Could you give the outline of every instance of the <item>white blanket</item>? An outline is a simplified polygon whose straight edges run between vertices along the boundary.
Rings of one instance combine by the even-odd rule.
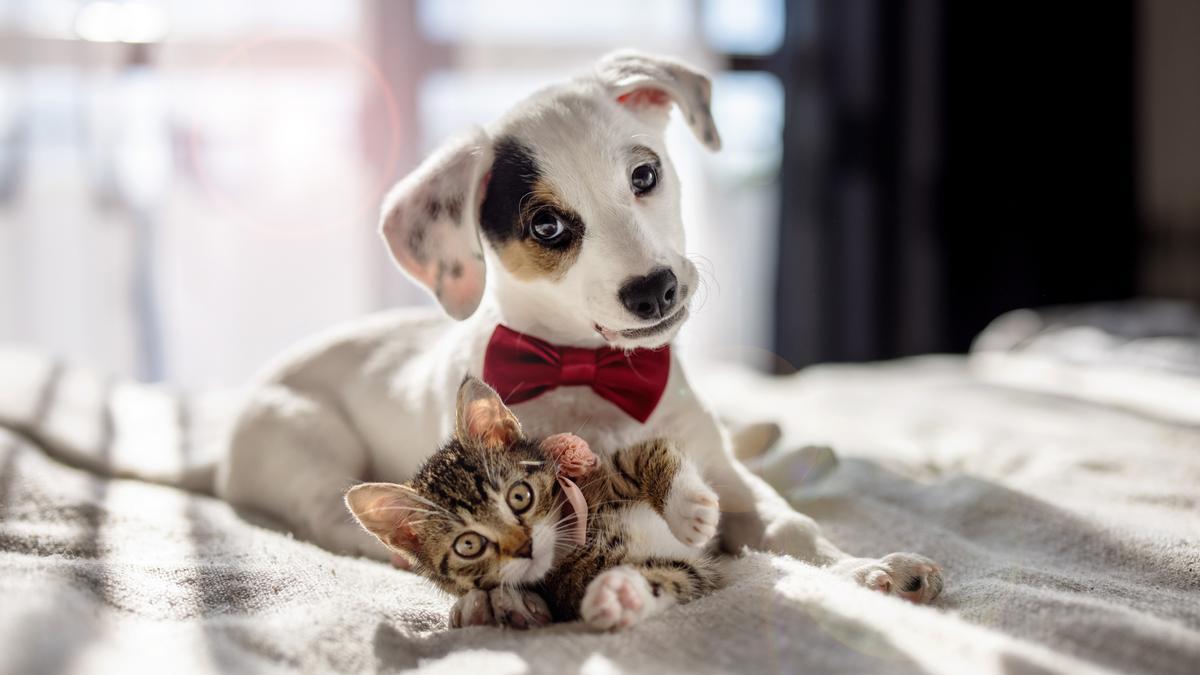
[[[0,673],[371,671],[514,673],[708,672],[1071,673],[1098,671],[1196,673],[1200,656],[1200,429],[1090,403],[983,384],[972,378],[962,358],[933,358],[871,366],[817,368],[784,380],[692,369],[694,377],[727,417],[781,421],[785,447],[827,442],[837,450],[838,466],[813,483],[812,453],[775,452],[763,471],[844,548],[866,556],[907,549],[934,557],[946,567],[946,590],[933,607],[917,607],[860,589],[794,560],[754,553],[728,563],[727,588],[619,634],[595,634],[574,623],[530,632],[443,628],[451,600],[418,578],[375,562],[341,557],[248,522],[210,497],[131,480],[106,479],[53,458],[84,466],[158,444],[157,463],[167,475],[181,464],[209,423],[166,392],[113,386],[29,354],[0,352],[0,426],[0,495]]]

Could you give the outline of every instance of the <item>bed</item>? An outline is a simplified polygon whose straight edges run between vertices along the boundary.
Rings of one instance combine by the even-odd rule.
[[[620,634],[594,634],[573,623],[530,632],[444,628],[451,600],[420,579],[376,562],[337,556],[259,524],[204,494],[122,478],[105,478],[87,469],[118,456],[137,458],[164,475],[198,464],[228,405],[224,398],[186,397],[164,389],[118,382],[26,349],[0,349],[0,673],[368,671],[448,673],[877,672],[982,673],[1197,672],[1200,667],[1200,396],[1188,359],[1200,333],[1154,331],[1134,337],[1085,317],[1036,312],[996,323],[970,356],[931,356],[877,364],[815,367],[778,379],[739,369],[691,368],[696,384],[731,421],[776,420],[784,434],[772,451],[749,461],[799,508],[818,519],[838,544],[865,557],[906,549],[931,556],[946,568],[946,590],[932,607],[919,607],[863,590],[796,560],[756,553],[725,561],[726,588]],[[1063,334],[1083,325],[1090,330],[1090,359],[1060,359]],[[1156,349],[1121,349],[1140,339],[1160,340]],[[1101,350],[1096,334],[1113,338]]]

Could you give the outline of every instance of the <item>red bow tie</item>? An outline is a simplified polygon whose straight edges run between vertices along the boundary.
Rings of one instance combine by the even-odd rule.
[[[532,399],[561,386],[589,386],[596,393],[642,423],[650,417],[665,391],[670,369],[670,346],[655,350],[637,349],[631,352],[604,347],[593,349],[555,346],[543,340],[519,333],[499,324],[489,342],[484,358],[483,378],[507,404],[515,404]]]

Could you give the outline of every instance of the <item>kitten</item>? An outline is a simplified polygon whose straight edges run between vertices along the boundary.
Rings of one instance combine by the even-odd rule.
[[[450,624],[497,623],[522,627],[538,622],[527,614],[546,610],[519,602],[502,609],[489,607],[488,592],[497,589],[526,589],[542,597],[554,621],[581,619],[602,630],[628,626],[666,607],[695,599],[714,589],[719,580],[713,562],[702,548],[715,533],[719,515],[717,497],[693,465],[669,441],[649,441],[602,458],[578,486],[586,500],[586,541],[577,547],[571,539],[577,523],[568,502],[558,474],[570,461],[556,462],[548,444],[523,437],[517,419],[489,386],[469,376],[459,388],[455,436],[427,460],[411,481],[402,485],[367,482],[348,491],[345,502],[359,523],[422,574],[453,595],[467,597],[457,605]]]

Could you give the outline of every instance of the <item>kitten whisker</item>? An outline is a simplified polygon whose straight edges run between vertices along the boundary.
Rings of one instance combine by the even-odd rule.
[[[415,492],[410,491],[410,496],[422,503],[441,512],[451,520],[459,520],[458,516],[449,510],[442,506]]]
[[[593,419],[594,415],[589,415],[579,427],[573,434],[578,436],[585,426]]]

